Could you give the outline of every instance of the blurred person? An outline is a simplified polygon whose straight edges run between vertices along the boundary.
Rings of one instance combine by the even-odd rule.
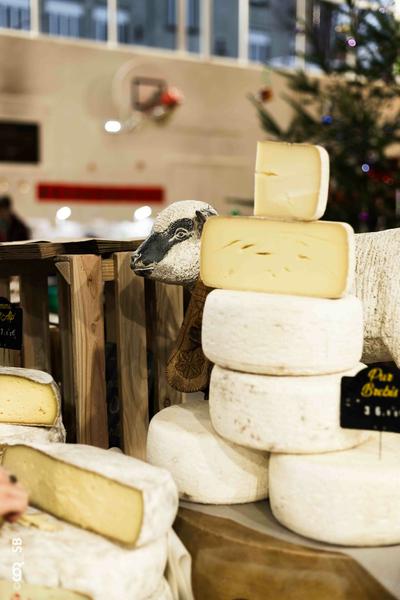
[[[26,240],[30,238],[30,230],[18,216],[13,212],[12,201],[9,196],[0,196],[0,242],[9,242]]]
[[[3,519],[10,522],[14,522],[26,511],[28,504],[28,497],[27,493],[17,481],[16,477],[8,473],[6,469],[0,467],[0,520]]]

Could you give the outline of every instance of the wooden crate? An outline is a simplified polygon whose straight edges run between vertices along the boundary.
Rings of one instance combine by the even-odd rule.
[[[106,247],[106,254],[90,240],[80,245],[55,245],[54,252],[47,245],[46,252],[39,252],[31,242],[31,252],[12,252],[12,246],[6,256],[0,254],[0,296],[9,297],[9,277],[18,276],[20,284],[20,304],[24,311],[23,342],[22,352],[0,349],[0,364],[40,369],[51,373],[61,386],[63,399],[63,417],[66,427],[68,441],[89,444],[107,448],[110,444],[107,416],[105,343],[114,344],[116,349],[121,427],[121,446],[125,453],[141,458],[145,457],[145,445],[149,416],[166,406],[181,402],[181,394],[170,388],[166,381],[165,366],[171,347],[178,333],[183,316],[183,288],[146,281],[133,273],[130,268],[130,255],[140,240],[135,240],[127,252],[125,242]],[[48,279],[49,275],[56,275],[58,283],[59,305],[59,326],[55,328],[49,326]],[[85,250],[97,250],[98,254],[86,253]]]

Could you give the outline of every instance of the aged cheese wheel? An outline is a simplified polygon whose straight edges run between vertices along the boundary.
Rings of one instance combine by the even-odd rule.
[[[370,437],[370,433],[359,430],[341,429],[340,424],[340,386],[342,377],[354,375],[365,366],[360,364],[356,369],[329,375],[295,377],[283,376],[279,377],[237,372],[215,366],[211,376],[209,399],[211,420],[214,427],[221,436],[243,446],[272,452],[295,453],[316,453],[347,449],[362,443]]]
[[[76,444],[32,444],[7,446],[4,451],[2,464],[16,475],[23,486],[27,489],[32,505],[76,525],[127,545],[143,545],[164,535],[172,525],[178,508],[178,496],[176,487],[169,473],[128,456],[94,447]]]
[[[163,578],[160,584],[155,593],[145,599],[146,600],[173,600],[173,598],[171,590],[168,583],[165,578]]]
[[[329,543],[352,546],[376,546],[400,543],[400,438],[397,434],[383,433],[382,452],[380,457],[378,435],[374,434],[373,439],[356,448],[346,451],[314,455],[300,455],[278,454],[271,455],[270,466],[270,500],[272,511],[277,520],[294,532],[313,539]]]
[[[17,523],[11,524],[5,523],[0,531],[0,579],[7,580],[11,577],[27,584],[49,588],[60,588],[85,595],[94,600],[113,600],[130,599],[145,600],[158,590],[167,561],[167,535],[140,548],[126,549],[103,538],[48,516],[54,530],[40,530]],[[23,549],[19,553],[12,549],[19,546]],[[48,598],[44,594],[39,600]],[[66,600],[71,600],[67,594]]]
[[[152,464],[169,470],[177,486],[182,499],[200,503],[219,504],[231,504],[251,502],[265,498],[268,494],[268,453],[240,447],[222,438],[214,431],[210,420],[208,402],[200,400],[191,400],[183,404],[172,406],[162,410],[154,416],[150,424],[147,443],[147,459]]]
[[[208,359],[222,367],[245,372],[275,375],[313,375],[335,373],[353,368],[361,359],[363,339],[362,304],[354,295],[335,300],[223,290],[214,290],[208,295],[204,309],[202,335],[203,350]]]
[[[49,373],[35,370],[12,367],[0,367],[0,423],[5,423],[23,425],[36,425],[44,427],[52,427],[57,424],[60,414],[60,395],[58,387]]]
[[[53,427],[49,428],[33,426],[15,425],[11,425],[0,423],[0,448],[6,445],[22,443],[34,443],[65,442],[65,429],[60,417],[57,423]]]

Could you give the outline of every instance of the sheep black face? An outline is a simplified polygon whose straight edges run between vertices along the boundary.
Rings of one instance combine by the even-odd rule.
[[[200,240],[203,227],[208,217],[218,213],[208,204],[197,201],[180,201],[171,205],[159,214],[154,223],[151,234],[138,248],[133,254],[131,260],[131,268],[138,275],[166,283],[189,286],[195,283],[199,276],[200,258]]]

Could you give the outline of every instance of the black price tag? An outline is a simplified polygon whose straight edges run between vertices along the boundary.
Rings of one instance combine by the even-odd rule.
[[[340,424],[341,428],[359,429],[400,433],[400,370],[393,366],[372,366],[364,369],[353,377],[343,377],[341,381],[341,393]]]
[[[22,309],[14,306],[5,298],[0,298],[0,348],[3,348],[15,350],[20,350],[22,347],[22,335],[23,313]]]

